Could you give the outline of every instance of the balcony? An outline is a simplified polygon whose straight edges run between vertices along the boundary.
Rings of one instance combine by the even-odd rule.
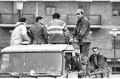
[[[90,20],[90,24],[91,26],[89,27],[94,28],[101,28],[101,15],[86,15],[86,17]],[[75,15],[77,14],[68,14],[67,17],[67,24],[69,28],[74,28],[78,19],[79,18]]]
[[[0,13],[0,27],[15,27],[16,22],[20,21],[19,20],[19,15],[16,13],[17,14],[13,13]],[[35,15],[33,14],[23,14],[20,16],[28,18],[27,19],[27,24],[30,25],[34,23],[35,23]]]

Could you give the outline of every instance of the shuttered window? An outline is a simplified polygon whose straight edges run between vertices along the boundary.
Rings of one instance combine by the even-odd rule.
[[[113,2],[112,5],[112,15],[115,16],[120,16],[120,2]]]
[[[45,12],[47,16],[49,16],[53,15],[56,11],[56,2],[46,2],[45,5]]]

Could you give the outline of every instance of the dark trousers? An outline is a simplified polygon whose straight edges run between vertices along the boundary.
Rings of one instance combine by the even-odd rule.
[[[79,46],[80,48],[80,52],[83,57],[88,57],[90,45],[90,43],[84,43]]]
[[[90,45],[90,43],[84,43],[80,45],[79,45],[81,57],[81,61],[83,65],[82,66],[83,72],[84,70],[84,74],[85,76],[88,72],[89,74],[88,63],[88,57]]]

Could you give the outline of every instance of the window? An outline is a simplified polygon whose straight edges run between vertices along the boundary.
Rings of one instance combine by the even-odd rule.
[[[45,12],[47,16],[50,16],[55,13],[56,9],[56,2],[46,2],[45,5]]]
[[[112,15],[115,16],[120,16],[120,2],[113,2],[112,5]]]

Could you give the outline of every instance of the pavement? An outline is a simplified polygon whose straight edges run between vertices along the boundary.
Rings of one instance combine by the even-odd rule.
[[[112,76],[111,74],[109,78],[112,79],[120,79],[120,74],[113,74]]]

